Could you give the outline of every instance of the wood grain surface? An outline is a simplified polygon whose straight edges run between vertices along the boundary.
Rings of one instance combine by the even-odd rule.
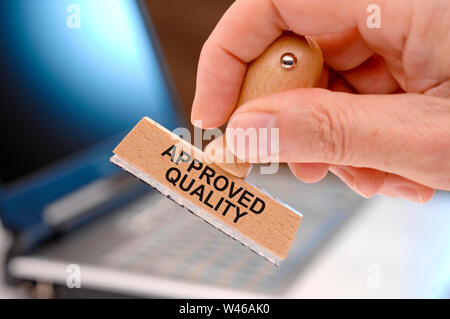
[[[259,245],[280,259],[285,259],[296,233],[302,217],[300,215],[259,189],[251,185],[244,180],[231,175],[213,163],[208,163],[204,153],[149,118],[143,118],[116,148],[114,154],[155,180],[160,184],[231,228],[236,232]]]

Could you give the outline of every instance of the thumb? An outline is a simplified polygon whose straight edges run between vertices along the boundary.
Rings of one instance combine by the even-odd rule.
[[[330,164],[372,168],[400,175],[434,188],[450,189],[450,100],[416,94],[374,95],[359,95],[336,92],[320,89],[296,89],[253,100],[239,107],[232,116],[229,122],[226,135],[227,145],[236,156],[250,162],[266,161],[269,159],[256,155],[262,148],[269,149],[271,161],[306,163],[326,163]],[[249,128],[257,133],[258,147],[239,147],[243,138],[253,144],[248,138]],[[262,130],[271,127],[269,133]]]

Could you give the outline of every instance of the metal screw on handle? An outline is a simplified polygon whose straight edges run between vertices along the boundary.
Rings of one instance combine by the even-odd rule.
[[[291,53],[286,53],[281,56],[280,61],[282,68],[287,69],[285,70],[290,70],[296,67],[297,59],[295,55]]]

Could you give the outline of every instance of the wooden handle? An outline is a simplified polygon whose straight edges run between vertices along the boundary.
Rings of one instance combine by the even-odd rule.
[[[315,41],[310,38],[297,35],[291,32],[284,32],[282,36],[269,46],[265,52],[248,66],[247,72],[242,86],[239,100],[237,104],[236,108],[248,101],[269,94],[296,88],[302,88],[312,87],[316,85],[320,77],[323,66],[323,56],[319,47]],[[228,150],[223,136],[212,141],[205,149],[206,157],[228,172],[238,177],[246,177],[251,168],[251,164],[242,162],[238,159]],[[231,163],[224,160],[231,158],[235,160]]]

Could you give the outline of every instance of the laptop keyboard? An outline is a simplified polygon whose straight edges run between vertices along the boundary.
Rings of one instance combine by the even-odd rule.
[[[282,172],[274,176],[260,176],[252,175],[247,179],[303,213],[303,219],[287,258],[278,268],[239,243],[161,195],[152,192],[129,205],[120,209],[120,213],[115,225],[116,239],[121,244],[113,246],[101,256],[101,264],[118,269],[188,281],[267,294],[275,294],[287,288],[293,279],[306,267],[307,263],[328,237],[362,205],[362,199],[349,190],[333,176],[318,184],[306,185],[296,180],[283,167]]]

